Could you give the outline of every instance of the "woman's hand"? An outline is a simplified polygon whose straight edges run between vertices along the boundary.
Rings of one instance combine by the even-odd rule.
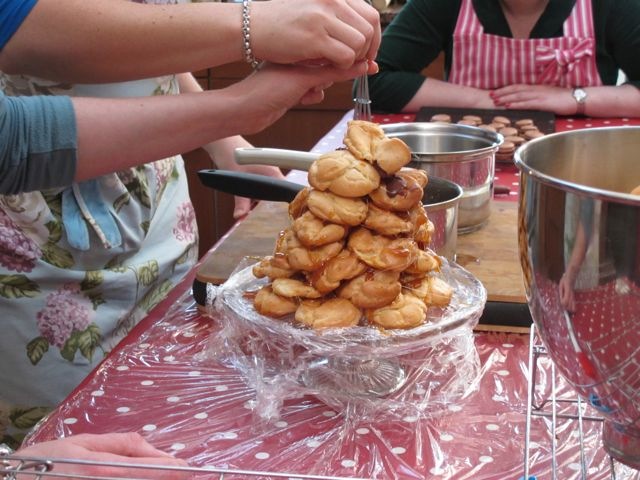
[[[543,85],[531,85],[517,84],[496,89],[489,93],[496,107],[503,107],[507,109],[527,109],[547,111],[560,115],[572,115],[576,113],[577,105],[572,95],[572,90],[567,88]]]
[[[149,465],[163,467],[187,467],[187,463],[155,448],[145,441],[143,437],[136,433],[111,433],[109,434],[81,434],[65,438],[40,443],[18,450],[14,456],[33,457],[51,459],[68,459],[101,462],[108,462]],[[150,478],[162,480],[179,480],[190,478],[191,474],[184,472],[146,468],[130,468],[68,464],[59,462],[54,464],[53,473],[83,476],[94,476],[120,478]],[[72,476],[67,478],[76,478]]]
[[[220,92],[227,98],[233,98],[235,107],[230,114],[225,117],[224,128],[236,134],[248,135],[259,132],[281,118],[284,113],[296,105],[316,103],[323,100],[324,94],[323,89],[335,82],[349,81],[367,72],[368,62],[362,61],[346,69],[330,66],[310,68],[301,66],[265,64],[256,72],[239,82],[222,90],[204,92],[198,95],[208,95]]]
[[[575,303],[574,288],[576,277],[575,279],[575,274],[572,269],[568,269],[562,276],[558,285],[559,290],[560,302],[565,309],[570,312],[575,312]]]
[[[374,60],[380,43],[381,33],[379,13],[364,0],[272,0],[268,2],[252,2],[251,7],[251,38],[252,48],[257,58],[279,64],[307,63],[323,65],[331,64],[341,68],[348,68],[363,59]]]

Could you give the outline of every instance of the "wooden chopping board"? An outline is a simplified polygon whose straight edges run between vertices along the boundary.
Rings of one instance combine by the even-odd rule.
[[[487,225],[475,232],[458,237],[457,262],[476,276],[487,287],[489,301],[516,303],[526,303],[524,288],[518,254],[517,233],[517,203],[494,201],[492,205],[492,212]],[[272,253],[278,233],[289,225],[289,221],[286,203],[269,202],[260,202],[247,218],[233,227],[204,258],[197,271],[196,279],[204,283],[221,284],[228,278],[242,259],[247,256],[259,258]]]

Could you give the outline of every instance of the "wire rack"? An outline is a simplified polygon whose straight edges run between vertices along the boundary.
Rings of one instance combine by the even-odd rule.
[[[143,480],[129,475],[125,477],[117,474],[119,469],[134,469],[158,472],[162,471],[183,472],[195,475],[206,475],[206,479],[231,480],[250,479],[274,480],[278,479],[297,480],[368,480],[360,478],[300,474],[213,468],[215,467],[162,467],[151,465],[130,464],[106,462],[97,462],[63,459],[47,459],[35,457],[14,456],[7,450],[0,449],[0,478],[4,480],[11,480],[33,478],[37,479],[56,478],[65,478],[95,480]],[[74,465],[80,467],[107,467],[113,476],[105,476],[86,474],[73,474],[56,471],[56,466],[65,466]],[[151,478],[147,475],[143,475],[146,479]]]
[[[524,474],[523,479],[535,479],[531,454],[531,425],[533,417],[548,417],[550,426],[551,480],[558,480],[558,456],[557,431],[559,422],[566,421],[572,422],[579,441],[580,469],[578,478],[585,480],[590,479],[586,459],[586,449],[594,447],[585,444],[585,426],[587,422],[603,422],[603,418],[596,414],[592,408],[574,392],[558,396],[557,374],[554,364],[550,361],[550,388],[546,392],[538,383],[541,359],[548,356],[546,349],[535,332],[535,326],[532,325],[530,333],[530,343],[528,364],[529,368],[527,412],[525,431]],[[608,456],[608,467],[611,480],[622,480],[629,477],[616,472],[628,468]]]

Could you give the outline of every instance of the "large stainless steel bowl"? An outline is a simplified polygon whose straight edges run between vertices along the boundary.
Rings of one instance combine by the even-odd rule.
[[[515,161],[521,172],[519,223],[520,254],[529,306],[538,332],[560,372],[590,404],[602,412],[605,418],[603,437],[604,446],[615,458],[636,468],[640,467],[640,250],[640,197],[628,193],[640,184],[640,127],[610,127],[554,134],[529,142],[516,152]]]
[[[480,228],[489,220],[495,168],[495,154],[504,137],[499,134],[467,125],[436,123],[430,122],[386,124],[381,126],[387,136],[400,138],[406,143],[414,155],[414,160],[409,166],[425,170],[428,174],[450,180],[462,187],[463,195],[459,205],[458,233],[468,233]]]

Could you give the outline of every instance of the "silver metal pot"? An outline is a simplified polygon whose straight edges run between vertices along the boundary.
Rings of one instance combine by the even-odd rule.
[[[640,197],[628,193],[640,184],[640,127],[610,127],[553,134],[528,142],[515,153],[515,161],[521,172],[519,223],[520,255],[529,307],[538,332],[559,371],[591,405],[598,409],[605,418],[603,445],[615,458],[636,468],[640,467],[640,241]]]
[[[455,261],[456,257],[458,225],[459,217],[459,203],[463,194],[462,188],[458,185],[448,180],[436,177],[430,177],[424,193],[422,202],[427,213],[429,220],[435,225],[435,231],[431,241],[430,246],[435,252],[451,261]]]
[[[416,158],[409,166],[425,170],[430,175],[448,179],[462,187],[463,194],[459,207],[458,232],[462,234],[471,232],[480,228],[487,222],[490,215],[490,204],[493,192],[493,183],[495,168],[495,154],[503,139],[500,134],[467,125],[434,123],[430,122],[386,124],[381,126],[387,136],[400,138],[406,143]]]

